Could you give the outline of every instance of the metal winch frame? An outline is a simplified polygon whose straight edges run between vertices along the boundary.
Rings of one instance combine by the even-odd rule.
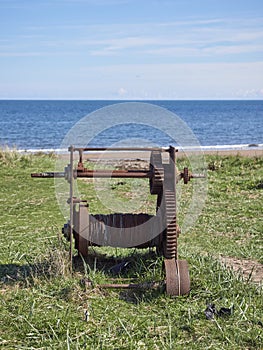
[[[156,247],[157,252],[164,257],[166,291],[168,295],[181,295],[188,294],[190,290],[190,280],[187,260],[178,260],[177,240],[180,232],[176,216],[176,185],[181,178],[185,184],[193,177],[204,177],[200,175],[190,174],[187,167],[180,173],[176,167],[176,149],[172,146],[165,148],[81,148],[69,146],[70,162],[63,172],[56,172],[34,173],[30,176],[40,178],[63,177],[69,182],[70,191],[69,195],[70,215],[69,222],[65,224],[62,230],[70,243],[70,258],[72,262],[73,252],[73,238],[75,242],[75,247],[80,255],[87,257],[90,246],[105,246],[139,248]],[[133,214],[123,214],[119,213],[106,215],[102,214],[93,215],[89,213],[87,201],[74,197],[74,181],[78,178],[98,178],[96,177],[111,178],[149,178],[150,194],[157,195],[156,210],[156,215],[150,215],[145,213]],[[105,152],[149,152],[150,160],[149,169],[135,170],[131,169],[125,170],[90,170],[84,167],[83,158],[86,152],[92,153]],[[78,165],[74,169],[74,152],[78,152],[79,156]],[[164,153],[168,154],[165,160]]]

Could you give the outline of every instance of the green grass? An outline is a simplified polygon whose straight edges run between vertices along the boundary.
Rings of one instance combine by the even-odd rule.
[[[163,290],[105,290],[98,286],[112,280],[108,268],[125,255],[131,265],[123,277],[141,281],[162,280],[162,258],[157,258],[153,252],[105,248],[96,249],[97,259],[90,257],[87,262],[75,258],[73,277],[68,273],[68,243],[61,238],[60,232],[65,220],[60,212],[55,195],[53,179],[31,179],[30,173],[38,171],[53,171],[56,158],[52,155],[20,155],[14,151],[0,152],[0,234],[0,281],[1,314],[0,321],[0,348],[7,349],[238,349],[262,349],[262,287],[243,279],[222,266],[217,259],[219,255],[262,261],[262,200],[263,158],[226,157],[210,156],[206,158],[208,169],[208,191],[206,204],[201,215],[193,228],[179,237],[179,254],[181,259],[187,259],[190,265],[191,291],[188,296],[173,298],[166,296]],[[139,210],[153,209],[153,203],[148,193],[142,194],[147,184],[133,184],[127,180],[120,182],[114,180],[110,187],[122,197],[135,186],[144,203]],[[205,318],[204,311],[208,302],[216,303],[217,308],[234,306],[234,315],[209,321]],[[182,188],[179,221],[184,222],[184,205],[188,205],[194,180]],[[95,201],[94,194],[89,194],[90,210],[94,212],[111,211]],[[93,185],[88,182],[78,184],[82,193]],[[88,278],[94,285],[89,289],[82,281]],[[89,319],[85,321],[84,312],[89,311]],[[183,168],[184,160],[179,160],[179,168]],[[107,257],[100,259],[98,255],[107,253]]]
[[[263,158],[246,158],[245,157],[210,157],[208,160],[208,168],[213,169],[215,165],[217,169],[208,171],[208,194],[205,207],[200,218],[193,230],[187,234],[182,238],[183,243],[187,245],[190,251],[195,251],[208,252],[212,254],[219,254],[247,259],[254,259],[263,263],[262,245],[263,220],[262,216],[263,162]],[[190,243],[194,241],[194,246]]]

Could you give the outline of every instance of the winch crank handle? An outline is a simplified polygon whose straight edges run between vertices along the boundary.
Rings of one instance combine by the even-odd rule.
[[[190,174],[190,178],[206,178],[206,175],[204,174],[196,174],[192,173],[194,174]]]
[[[39,173],[31,173],[31,177],[36,178],[63,178],[65,177],[65,173],[63,172],[43,172]]]

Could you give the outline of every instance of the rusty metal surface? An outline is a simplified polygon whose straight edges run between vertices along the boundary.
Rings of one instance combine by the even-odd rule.
[[[178,260],[176,261],[178,274],[180,283],[179,284],[179,295],[185,295],[189,293],[190,291],[190,278],[189,273],[188,262],[185,260]]]
[[[84,178],[135,178],[148,178],[152,177],[152,175],[150,171],[144,170],[89,170],[85,169],[80,171],[78,169],[77,173],[77,177]]]
[[[168,152],[170,151],[170,147],[122,147],[124,148],[111,147],[107,148],[103,147],[90,147],[80,148],[76,147],[75,146],[74,151],[83,152],[92,151],[90,152],[108,151],[106,152],[116,151],[120,152],[131,151],[138,151],[136,152],[146,151],[150,152],[155,151],[164,152]]]
[[[154,175],[150,172],[152,171],[144,170],[93,170],[89,170],[80,166],[74,172],[74,177],[85,178],[150,178]],[[37,178],[66,178],[68,181],[70,177],[69,171],[71,170],[67,168],[64,172],[50,172],[32,173],[30,177]]]
[[[179,280],[176,262],[175,259],[164,259],[165,270],[166,278],[166,293],[171,296],[176,296],[180,295],[179,292]]]
[[[88,248],[90,244],[88,234],[89,236],[89,227],[90,223],[89,222],[90,216],[88,212],[88,208],[86,204],[87,203],[80,203],[78,207],[74,204],[73,215],[74,230],[73,232],[75,240],[75,247],[78,251],[78,253],[82,255],[84,257],[88,256]]]
[[[162,285],[162,283],[154,282],[146,282],[142,283],[118,283],[100,284],[99,287],[102,288],[123,289],[142,289],[146,290],[153,289],[157,289],[161,287]]]
[[[164,244],[164,254],[165,258],[170,259],[176,258],[177,256],[177,234],[176,213],[176,204],[175,195],[174,191],[166,190],[164,194],[165,202],[165,210],[166,228],[166,232]]]
[[[165,171],[162,206],[164,206],[162,215],[165,221],[165,228],[163,243],[163,253],[165,258],[170,259],[177,259],[177,232],[178,228],[176,220],[176,185],[177,181],[176,178],[177,170],[176,168],[175,149],[171,147],[170,152],[170,162],[165,167]]]
[[[185,184],[187,184],[190,180],[189,172],[187,167],[184,167],[183,173],[182,176],[184,183]]]
[[[149,185],[150,183],[150,193],[153,194],[159,194],[162,192],[164,179],[164,169],[162,163],[162,157],[160,152],[158,151],[153,151],[151,152],[150,161],[150,176],[151,174]]]
[[[155,216],[143,213],[135,214],[129,214],[115,213],[113,214],[101,214],[91,215],[90,222],[90,228],[89,239],[92,245],[94,243],[98,245],[117,247],[127,247],[144,248],[157,246],[159,230],[157,229]],[[136,243],[143,241],[142,237],[145,237],[145,242],[140,244]],[[151,240],[147,239],[147,237],[153,237]]]
[[[190,279],[189,275],[188,264],[186,260],[165,259],[164,262],[165,266],[166,280],[166,291],[168,295],[172,296],[176,296],[188,294],[190,290]]]
[[[92,245],[119,247],[133,247],[138,248],[155,247],[164,257],[164,263],[166,278],[166,290],[168,295],[180,295],[187,294],[190,289],[190,281],[187,261],[177,260],[177,240],[180,230],[176,220],[176,183],[182,179],[186,185],[191,179],[205,177],[201,174],[191,174],[187,167],[181,172],[177,171],[175,155],[177,151],[174,147],[164,148],[132,148],[76,148],[72,145],[69,149],[70,155],[70,163],[65,167],[64,172],[53,172],[31,173],[32,178],[63,178],[70,183],[70,197],[68,203],[70,207],[70,219],[63,229],[66,237],[70,242],[70,258],[72,262],[72,235],[74,235],[75,247],[80,255],[88,256],[88,247]],[[88,203],[74,197],[73,188],[73,181],[78,178],[97,178],[149,178],[150,194],[157,195],[156,216],[143,213],[136,214],[132,213],[128,214],[119,213],[111,214],[88,214]],[[90,170],[84,167],[84,152],[103,152],[106,151],[134,152],[145,151],[151,152],[149,169],[110,170],[106,169]],[[107,288],[151,288],[150,285],[132,283],[124,284],[111,283],[100,286]],[[73,168],[73,154],[76,150],[79,154],[78,168]],[[163,161],[162,152],[168,152],[169,159]],[[139,241],[144,241],[145,243],[135,244]]]
[[[65,176],[65,172],[42,172],[40,173],[31,173],[31,177],[34,178],[64,178]]]

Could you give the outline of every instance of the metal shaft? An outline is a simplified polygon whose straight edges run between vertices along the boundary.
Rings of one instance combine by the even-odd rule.
[[[84,178],[139,178],[150,178],[152,177],[152,173],[148,170],[85,170],[84,168],[84,171],[78,169],[75,173],[77,177]],[[44,172],[42,173],[33,173],[32,172],[31,177],[36,178],[64,178],[65,176],[65,172]]]
[[[83,172],[79,171],[77,173],[77,177],[91,178],[95,177],[96,178],[105,178],[109,177],[114,178],[150,178],[152,175],[150,171],[146,170],[95,170],[88,170]]]
[[[31,173],[31,177],[36,178],[63,178],[65,177],[65,173],[63,172],[43,172],[39,173]]]

